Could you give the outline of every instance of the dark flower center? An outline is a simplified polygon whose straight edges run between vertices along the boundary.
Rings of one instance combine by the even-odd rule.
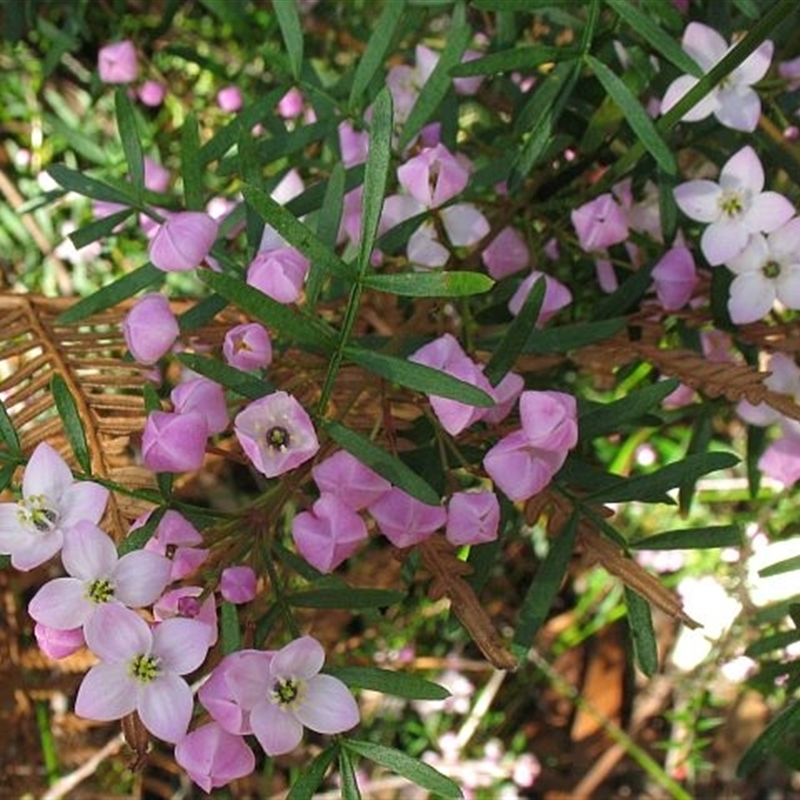
[[[771,260],[765,264],[762,268],[762,272],[765,277],[769,279],[773,279],[777,278],[780,274],[781,270],[780,264],[776,262]]]
[[[130,663],[130,675],[143,683],[148,683],[157,677],[160,673],[159,664],[159,659],[155,656],[140,654],[135,657]]]
[[[273,685],[271,695],[271,699],[276,703],[283,706],[291,705],[297,699],[300,694],[300,685],[296,680],[289,678],[279,678]]]
[[[279,426],[276,426],[269,429],[266,434],[266,440],[267,444],[270,448],[278,450],[282,452],[286,450],[290,444],[290,435],[287,429]]]
[[[111,581],[107,579],[99,579],[92,582],[89,587],[87,594],[89,599],[93,602],[97,604],[108,602],[114,595],[114,587]]]

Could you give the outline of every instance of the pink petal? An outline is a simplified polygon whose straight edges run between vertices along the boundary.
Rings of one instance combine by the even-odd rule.
[[[718,62],[728,51],[728,46],[724,38],[714,29],[704,24],[697,22],[691,22],[685,29],[682,39],[682,47],[697,63],[705,71]]]
[[[748,232],[739,220],[722,220],[708,226],[704,231],[701,238],[701,249],[706,259],[711,266],[716,266],[729,261],[741,253],[747,245],[749,238]]]
[[[151,652],[152,634],[149,626],[138,614],[124,606],[114,603],[107,603],[98,607],[86,625],[85,634],[87,645],[101,659],[112,662],[125,662],[137,655]]]
[[[800,309],[800,264],[788,265],[781,266],[781,270],[780,274],[776,280],[776,292],[779,301],[789,308],[794,309]]]
[[[665,114],[675,106],[699,81],[696,77],[685,75],[676,79],[669,85],[661,102],[660,113]],[[688,110],[682,117],[682,121],[691,122],[703,120],[712,114],[718,108],[717,93],[713,90]]]
[[[42,534],[37,532],[35,536],[23,530],[16,536],[6,535],[5,540],[10,546],[7,550],[4,542],[0,538],[0,552],[10,553],[12,566],[20,571],[27,571],[39,566],[54,556],[61,548],[64,536],[58,528],[48,533]]]
[[[677,205],[684,214],[692,219],[706,223],[712,223],[720,217],[720,209],[719,202],[722,192],[719,185],[709,180],[692,180],[679,185],[672,191]]]
[[[176,745],[175,752],[175,759],[193,781],[205,791],[210,793],[212,789],[223,786],[233,780],[247,776],[255,770],[255,757],[252,751],[241,737],[228,732],[216,723],[209,723],[191,732]]]
[[[752,132],[757,128],[761,110],[761,103],[758,94],[748,87],[736,86],[728,89],[720,88],[717,92],[717,107],[714,111],[716,118],[725,126],[732,129],[745,132]]]
[[[66,530],[80,520],[85,520],[91,523],[98,523],[104,514],[109,494],[108,489],[96,483],[85,481],[74,483],[66,489],[62,498],[60,524]]]
[[[269,701],[264,701],[255,708],[250,716],[254,734],[267,755],[274,756],[290,752],[302,741],[303,727],[301,723],[287,711]]]
[[[27,498],[38,495],[42,495],[51,501],[58,501],[69,486],[74,483],[74,478],[68,466],[61,456],[47,443],[43,442],[36,447],[29,460],[23,476],[22,489],[23,497]]]
[[[176,675],[164,674],[141,686],[136,707],[143,724],[152,734],[165,741],[173,743],[180,741],[186,733],[192,715],[193,699],[191,689],[185,681]]]
[[[307,682],[305,701],[294,710],[294,715],[303,725],[316,732],[327,734],[339,733],[350,729],[359,723],[360,717],[357,703],[348,689],[341,681],[331,676],[321,674],[313,677]]]
[[[446,232],[451,244],[457,247],[469,247],[476,244],[490,232],[490,226],[484,215],[474,205],[463,203],[441,209],[439,213]]]
[[[158,624],[153,631],[153,640],[152,653],[159,658],[163,669],[181,675],[192,672],[202,664],[208,652],[208,636],[205,625],[197,620],[177,617],[173,617]]]
[[[729,158],[721,170],[718,184],[724,189],[746,189],[755,196],[763,190],[765,179],[763,167],[754,149],[750,146],[746,145]]]
[[[786,197],[776,192],[768,191],[761,193],[753,198],[752,202],[746,213],[746,221],[749,232],[759,231],[769,233],[775,231],[786,223],[794,216],[795,210],[791,202]]]
[[[791,263],[794,261],[800,261],[800,216],[792,219],[777,229],[770,233],[768,238],[770,249],[774,257],[781,263]]]
[[[409,262],[413,265],[428,268],[434,268],[443,267],[450,258],[450,251],[436,239],[436,232],[432,223],[425,222],[409,238],[407,246],[407,255]]]
[[[255,650],[242,650],[227,656],[214,671],[215,675],[220,670],[224,681],[224,685],[232,698],[243,710],[250,711],[265,699],[272,687],[271,664],[274,657],[274,652]],[[222,697],[221,687],[213,694]]]
[[[738,84],[751,85],[761,80],[766,74],[770,66],[773,57],[774,45],[771,40],[766,40],[759,45],[760,46],[735,69],[732,76]]]
[[[728,308],[731,318],[736,324],[746,324],[760,320],[771,310],[776,297],[774,283],[764,277],[761,272],[748,272],[737,276],[731,284]]]
[[[62,561],[67,573],[84,581],[88,581],[110,577],[118,561],[117,552],[111,537],[91,522],[82,521],[74,525],[66,536],[63,544]]]
[[[134,609],[150,605],[156,601],[163,592],[171,578],[172,562],[164,556],[147,550],[138,550],[124,555],[119,561],[114,571],[115,597],[124,604]]]
[[[278,677],[310,678],[318,673],[324,664],[325,653],[320,643],[315,639],[309,636],[303,636],[289,643],[276,653],[272,661],[271,670],[271,675]]]
[[[41,587],[28,605],[28,611],[33,619],[55,629],[67,630],[82,626],[90,617],[95,609],[95,604],[86,597],[86,588],[83,582],[75,578],[62,577],[51,580]]]
[[[101,662],[91,668],[84,678],[79,688],[75,703],[75,712],[78,716],[88,719],[100,721],[109,721],[119,719],[133,712],[136,707],[138,682],[128,674],[128,665],[124,663],[107,663]]]

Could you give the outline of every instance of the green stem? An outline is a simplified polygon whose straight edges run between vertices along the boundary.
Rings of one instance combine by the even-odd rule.
[[[53,785],[60,777],[59,767],[56,749],[50,721],[49,704],[45,701],[35,701],[35,713],[48,785]]]

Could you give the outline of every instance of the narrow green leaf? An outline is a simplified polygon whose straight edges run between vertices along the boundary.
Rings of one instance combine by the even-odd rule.
[[[12,421],[4,404],[2,397],[0,397],[0,438],[14,455],[18,455],[22,452],[19,438]]]
[[[136,212],[134,208],[126,208],[122,210],[96,220],[95,221],[72,232],[69,236],[76,249],[80,249],[100,239],[113,233],[114,229],[119,225],[123,223]]]
[[[223,600],[220,606],[220,617],[221,639],[222,651],[224,655],[228,655],[241,649],[241,630],[237,607],[234,603]]]
[[[83,173],[59,164],[53,164],[47,170],[48,174],[61,186],[68,191],[73,191],[83,196],[93,199],[126,205],[135,205],[135,198],[130,192],[126,192],[90,177]]]
[[[383,206],[392,150],[393,116],[392,96],[388,87],[384,87],[379,93],[373,105],[373,114],[370,126],[369,148],[366,166],[361,207],[362,211],[361,228],[358,255],[356,260],[358,274],[362,276],[368,271]]]
[[[737,767],[737,777],[745,778],[765,759],[772,753],[777,746],[800,728],[800,701],[794,700],[787,705],[779,714],[770,721],[760,735],[747,749]]]
[[[373,32],[359,61],[354,74],[348,105],[352,108],[361,101],[363,95],[375,75],[383,63],[403,14],[406,5],[405,0],[394,0],[385,4],[381,13],[374,25]]]
[[[776,650],[782,650],[800,640],[800,630],[794,628],[789,630],[767,635],[763,635],[745,649],[744,655],[754,659]]]
[[[540,354],[565,353],[611,337],[624,328],[628,322],[626,318],[621,317],[601,321],[559,326],[532,331],[522,352],[529,354]]]
[[[657,262],[653,259],[650,263],[632,272],[623,282],[616,291],[605,297],[595,304],[592,317],[595,321],[612,317],[617,317],[630,311],[636,306],[652,284],[652,278],[651,274]]]
[[[228,304],[226,299],[216,294],[212,294],[191,306],[189,309],[178,316],[178,322],[181,333],[190,333],[202,327],[213,320],[215,316],[223,310]]]
[[[370,274],[363,277],[362,284],[367,288],[401,296],[418,297],[457,297],[477,295],[489,291],[495,283],[490,277],[481,273],[464,271],[429,271],[431,272],[408,273]]]
[[[326,672],[344,682],[348,687],[367,689],[408,699],[431,700],[443,700],[450,696],[450,692],[444,687],[415,675],[372,667],[338,667],[334,668],[326,668]]]
[[[631,392],[621,399],[605,404],[595,404],[579,417],[579,428],[581,436],[587,440],[618,431],[624,426],[634,423],[647,413],[658,408],[664,399],[678,387],[679,381],[676,377],[657,382]]]
[[[452,68],[461,61],[462,56],[471,39],[472,31],[466,20],[465,5],[461,2],[457,2],[451,17],[452,25],[445,47],[431,73],[420,92],[402,130],[397,150],[402,151],[418,134],[436,111],[452,84],[452,79],[449,73]]]
[[[253,186],[245,185],[242,191],[246,200],[263,220],[274,227],[288,242],[302,252],[310,261],[333,275],[345,278],[354,278],[353,269],[338,257],[330,247],[322,243],[310,228],[295,217],[292,213],[270,197],[268,193]]]
[[[741,529],[735,525],[720,525],[667,531],[642,539],[630,544],[631,549],[658,550],[718,548],[740,546],[742,542]]]
[[[116,305],[143,289],[160,285],[165,280],[165,273],[148,263],[147,263],[141,267],[129,273],[118,280],[99,289],[71,306],[58,317],[59,324],[71,324],[79,321],[93,314],[98,313]]]
[[[115,93],[115,105],[117,125],[130,176],[131,183],[136,193],[140,198],[144,188],[144,160],[142,147],[136,122],[135,110],[125,88],[119,87]]]
[[[203,210],[204,204],[203,177],[205,170],[201,160],[199,133],[197,119],[191,111],[185,118],[181,130],[181,174],[183,181],[184,201],[187,210]]]
[[[515,47],[492,53],[483,57],[459,63],[449,71],[452,77],[464,77],[511,72],[518,70],[533,69],[545,63],[558,62],[575,58],[580,54],[576,48],[541,45]]]
[[[432,487],[415,472],[398,459],[373,443],[368,439],[336,422],[328,422],[325,426],[326,431],[336,442],[366,465],[408,494],[429,505],[437,506],[441,504],[439,496]]]
[[[328,747],[318,754],[311,763],[306,765],[292,785],[285,800],[313,800],[317,790],[330,766],[336,758],[339,750],[338,743]]]
[[[664,172],[673,176],[677,171],[677,164],[671,151],[657,130],[652,120],[636,98],[621,79],[603,63],[591,55],[587,55],[586,60],[605,90],[618,106],[638,138]]]
[[[299,15],[295,0],[273,0],[273,7],[283,38],[293,76],[297,81],[300,77],[303,61],[303,37]]]
[[[252,400],[260,398],[273,392],[274,388],[268,380],[232,367],[216,359],[192,353],[179,353],[177,359],[193,371],[210,379],[239,395]]]
[[[117,549],[118,555],[121,557],[126,554],[143,548],[152,537],[156,529],[167,510],[167,505],[161,505],[154,509],[148,516],[146,522],[142,525],[130,531],[128,535],[118,544]]]
[[[540,565],[533,579],[520,608],[519,619],[514,634],[512,650],[517,657],[522,658],[529,649],[536,634],[547,617],[551,606],[561,586],[574,550],[578,519],[578,513],[574,512],[567,524],[555,539],[550,540],[549,551]]]
[[[314,319],[303,316],[285,305],[279,303],[261,292],[254,289],[239,278],[209,270],[201,276],[204,282],[238,308],[268,326],[294,339],[297,343],[320,348],[324,350],[331,346],[329,335],[324,327]]]
[[[361,800],[361,796],[353,763],[349,753],[345,748],[341,748],[339,754],[339,767],[341,783],[341,792],[342,800]]]
[[[384,767],[406,778],[417,785],[446,798],[461,798],[462,794],[460,789],[453,781],[426,764],[398,750],[369,742],[351,739],[344,739],[341,746]]]
[[[695,417],[692,427],[691,437],[686,450],[686,455],[691,455],[708,452],[714,435],[713,414],[709,406],[703,406],[699,414]],[[679,488],[679,510],[682,516],[688,515],[697,487],[697,479],[683,481]]]
[[[91,459],[82,422],[74,399],[63,377],[56,373],[51,379],[51,391],[69,443],[79,465],[86,474],[91,475]]]
[[[331,249],[335,247],[337,239],[343,212],[346,181],[346,173],[342,162],[337,162],[333,168],[326,186],[324,197],[317,220],[316,234],[321,243]],[[306,283],[306,290],[307,306],[312,309],[315,305],[325,278],[325,270],[312,261]]]
[[[444,397],[479,407],[490,408],[494,405],[494,401],[485,391],[436,369],[404,359],[348,345],[344,350],[345,358],[388,380],[426,394]]]
[[[794,556],[774,563],[767,566],[758,571],[759,577],[766,578],[791,572],[800,569],[800,556]]]
[[[0,492],[4,491],[11,483],[16,469],[16,464],[9,464],[0,468]],[[7,564],[0,564],[0,569],[3,569]]]
[[[399,591],[376,589],[364,589],[347,587],[340,589],[316,589],[300,591],[287,595],[287,602],[293,606],[307,608],[344,609],[383,608],[400,602],[405,598],[405,594]]]
[[[496,386],[512,368],[518,357],[523,350],[536,324],[545,298],[547,285],[544,276],[540,276],[534,283],[520,311],[508,327],[502,339],[496,347],[489,361],[484,370],[485,374],[491,385]]]
[[[673,37],[667,33],[654,21],[652,16],[628,0],[605,0],[608,5],[624,20],[634,33],[640,36],[666,59],[683,72],[698,77],[702,76],[702,70],[688,54],[678,45]]]
[[[637,662],[643,673],[648,677],[652,677],[658,669],[658,650],[649,603],[638,594],[625,586],[625,596],[628,613],[628,620]]]

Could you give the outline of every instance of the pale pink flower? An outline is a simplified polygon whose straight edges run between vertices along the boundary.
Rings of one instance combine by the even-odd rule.
[[[258,369],[268,366],[272,360],[272,346],[269,334],[265,328],[258,323],[243,323],[232,328],[226,333],[223,345],[223,355],[228,365],[247,371]]]
[[[304,97],[301,91],[295,87],[291,87],[277,104],[277,111],[279,115],[285,119],[294,119],[302,114],[304,107]]]
[[[519,406],[521,425],[529,443],[539,449],[551,451],[560,451],[572,449],[578,442],[577,407],[576,400],[572,395],[555,391],[524,391],[520,397]]]
[[[441,268],[446,265],[450,258],[450,251],[438,241],[436,230],[432,222],[423,222],[410,236],[407,245],[407,257],[410,264],[416,268],[429,269]]]
[[[171,570],[170,579],[174,581],[183,579],[194,572],[207,558],[209,551],[197,546],[203,544],[202,536],[192,523],[176,510],[168,509],[159,521],[152,535],[143,548],[165,556],[171,560]],[[131,526],[131,533],[145,524],[151,513],[149,513],[134,522]]]
[[[354,510],[360,510],[375,502],[391,488],[391,484],[347,451],[341,450],[314,466],[311,474],[321,494],[334,494]]]
[[[495,406],[485,410],[482,420],[488,424],[498,424],[507,417],[523,391],[525,383],[521,376],[513,372],[508,372],[496,386],[492,387],[491,394],[495,402]]]
[[[320,447],[313,424],[307,413],[295,398],[285,392],[278,391],[252,402],[236,416],[234,423],[236,435],[244,451],[255,467],[267,477],[275,477],[299,466],[313,457]]]
[[[139,549],[119,558],[112,539],[93,523],[82,521],[71,528],[65,537],[62,553],[62,562],[67,575],[49,581],[40,588],[28,605],[28,611],[33,619],[53,628],[67,630],[85,625],[103,604],[118,603],[133,608],[148,606],[160,596],[170,579],[171,562],[161,554]]]
[[[224,786],[234,780],[245,777],[254,771],[256,765],[254,753],[247,745],[243,737],[229,732],[215,722],[210,722],[189,733],[178,742],[175,748],[175,760],[186,772],[192,781],[207,793],[211,793],[213,789]]]
[[[764,385],[771,391],[787,395],[797,403],[800,402],[800,369],[792,356],[785,353],[776,352],[771,355],[768,364],[769,375],[763,380]],[[780,422],[785,429],[796,426],[797,422],[791,421],[784,415],[765,402],[754,404],[742,399],[735,408],[739,416],[750,424],[763,427]]]
[[[753,148],[748,145],[737,152],[723,166],[717,183],[706,179],[694,180],[681,184],[674,189],[675,200],[682,212],[692,219],[708,224],[701,237],[701,249],[708,263],[713,266],[727,262],[741,253],[747,245],[750,235],[759,232],[770,233],[789,221],[795,212],[791,203],[779,193],[763,190],[765,179],[763,168]]]
[[[183,414],[194,412],[201,414],[205,420],[208,434],[212,435],[220,433],[228,427],[229,417],[224,391],[221,385],[205,377],[196,377],[179,383],[172,391],[170,395],[175,411]]]
[[[245,565],[236,565],[223,569],[220,579],[219,591],[225,601],[236,604],[243,604],[251,601],[256,597],[257,587],[257,576],[252,567]]]
[[[506,226],[487,246],[482,249],[481,258],[490,276],[497,280],[525,269],[530,264],[530,253],[526,241],[514,227]]]
[[[22,499],[16,503],[0,503],[0,553],[11,555],[11,563],[16,569],[27,571],[43,563],[60,551],[66,533],[81,521],[98,523],[104,513],[109,493],[106,488],[91,482],[75,482],[68,465],[50,445],[41,442],[30,457],[24,474],[22,486]]]
[[[708,94],[682,117],[683,121],[699,121],[713,114],[722,125],[735,130],[751,132],[757,127],[761,106],[759,97],[752,85],[763,78],[769,68],[774,48],[772,41],[766,40]],[[682,47],[697,63],[706,73],[725,56],[731,48],[717,31],[699,22],[692,22],[687,26],[682,39]],[[675,80],[667,89],[661,104],[661,114],[666,113],[698,83],[698,77],[684,75]]]
[[[136,361],[146,365],[154,364],[172,348],[180,333],[179,325],[171,309],[168,298],[157,292],[144,295],[137,300],[122,322],[122,331],[128,348]]]
[[[52,628],[37,621],[34,627],[34,633],[39,649],[48,657],[55,660],[63,659],[75,653],[85,645],[85,641],[82,627],[65,630]]]
[[[417,45],[415,50],[416,60],[416,65],[412,67],[404,64],[391,67],[386,75],[386,84],[392,95],[393,100],[395,125],[399,126],[405,123],[409,114],[415,103],[421,89],[432,72],[439,57],[438,54],[423,45]]]
[[[90,669],[80,685],[75,704],[75,714],[86,719],[105,721],[120,719],[136,710],[146,729],[164,741],[175,743],[181,740],[185,734],[192,715],[193,701],[191,688],[181,676],[196,670],[205,659],[208,650],[206,633],[203,626],[193,620],[177,618],[166,620],[153,629],[135,612],[119,604],[105,604],[97,610],[85,627],[86,643],[101,661]]]
[[[797,432],[789,431],[768,446],[759,459],[758,468],[764,475],[780,483],[786,488],[793,486],[800,478],[800,436]]]
[[[228,113],[232,113],[241,109],[243,102],[242,91],[236,86],[232,85],[224,87],[218,91],[216,98],[218,107],[223,111]]]
[[[573,297],[571,291],[562,283],[556,279],[535,269],[518,287],[508,304],[509,311],[515,316],[519,314],[535,282],[541,278],[545,279],[545,294],[536,323],[537,327],[543,327],[556,313],[571,304]]]
[[[441,144],[424,150],[400,166],[397,171],[398,182],[404,190],[426,208],[437,208],[463,191],[469,179],[469,170]]]
[[[159,227],[149,245],[149,258],[153,265],[162,271],[188,271],[199,267],[209,254],[218,234],[218,223],[205,213],[196,211],[185,211],[170,215]]]
[[[665,310],[672,311],[682,308],[691,298],[698,283],[698,279],[694,259],[689,249],[684,246],[675,246],[667,251],[659,260],[651,273],[659,301]]]
[[[200,468],[204,462],[206,442],[208,435],[207,422],[203,415],[195,411],[184,413],[153,411],[148,416],[142,438],[142,457],[145,467],[155,472],[181,472],[190,471]]]
[[[145,80],[137,91],[137,95],[142,104],[149,107],[157,107],[161,105],[166,95],[166,87],[162,84],[153,80]]]
[[[395,547],[402,549],[410,547],[425,540],[434,532],[445,525],[447,517],[445,509],[440,506],[431,506],[416,499],[396,486],[367,508],[375,520],[380,530]]]
[[[616,201],[611,193],[605,193],[579,207],[571,212],[571,219],[579,240],[580,247],[588,253],[607,248],[625,241],[629,235],[627,218],[625,212]]]
[[[137,80],[139,67],[136,49],[132,41],[124,40],[101,47],[98,54],[98,70],[101,82],[112,84],[132,83]]]
[[[248,267],[246,279],[247,283],[280,303],[287,304],[295,302],[299,299],[310,265],[308,260],[293,247],[279,247],[257,253]]]
[[[173,618],[181,618],[193,620],[204,627],[208,640],[208,647],[214,646],[218,638],[218,624],[215,598],[213,594],[208,594],[203,600],[204,588],[200,586],[181,586],[164,593],[153,605],[153,617],[158,623]]]
[[[476,244],[490,232],[490,225],[484,215],[473,205],[469,203],[459,203],[440,209],[438,213],[448,239],[454,247],[470,247]]]
[[[449,502],[447,512],[446,538],[454,545],[474,545],[493,541],[497,538],[500,519],[500,507],[496,495],[490,491],[470,491],[466,492],[457,492],[452,495]]]
[[[345,167],[351,167],[366,162],[369,148],[369,132],[366,130],[356,130],[353,125],[349,120],[344,120],[338,127],[339,142],[342,161]]]
[[[298,551],[307,562],[323,573],[332,572],[344,561],[355,553],[369,538],[365,522],[353,509],[336,495],[323,493],[314,503],[311,511],[299,512],[292,520],[292,536]]]

